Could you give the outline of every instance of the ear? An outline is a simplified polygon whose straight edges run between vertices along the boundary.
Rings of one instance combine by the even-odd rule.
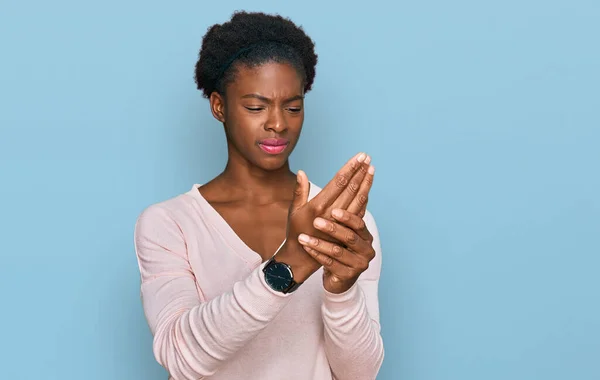
[[[223,96],[216,91],[211,93],[209,100],[211,111],[214,118],[223,123],[225,122],[225,101]]]

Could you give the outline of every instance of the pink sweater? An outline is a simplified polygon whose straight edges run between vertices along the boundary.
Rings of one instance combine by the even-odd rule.
[[[261,270],[264,265],[260,256],[248,247],[197,190],[200,185],[195,184],[191,190],[173,198],[150,206],[141,213],[135,227],[135,247],[141,275],[141,294],[144,311],[154,339],[153,349],[156,360],[170,373],[170,379],[226,379],[230,380],[333,379],[375,379],[383,359],[384,351],[379,322],[378,287],[381,265],[381,251],[378,233],[373,216],[367,212],[365,220],[372,235],[377,256],[355,286],[343,294],[329,294],[322,286],[322,269],[311,276],[296,292],[286,295],[275,292],[264,281]],[[310,199],[321,190],[311,182]]]

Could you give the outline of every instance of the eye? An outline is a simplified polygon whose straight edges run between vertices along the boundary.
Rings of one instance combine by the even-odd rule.
[[[298,113],[302,111],[302,108],[298,107],[289,107],[288,110],[289,112],[294,113]]]
[[[263,107],[250,107],[246,106],[245,108],[251,112],[259,112],[263,110],[265,108]]]

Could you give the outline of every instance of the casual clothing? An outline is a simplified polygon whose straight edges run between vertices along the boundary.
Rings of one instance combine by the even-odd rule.
[[[338,380],[355,379],[366,380],[375,378],[383,359],[384,351],[379,322],[378,285],[381,267],[381,250],[376,222],[368,211],[364,218],[374,239],[375,259],[351,289],[341,294],[331,294],[323,289],[321,268],[296,291],[285,295],[272,290],[265,282],[262,271],[264,264],[260,255],[250,249],[198,191],[197,183],[187,192],[146,208],[138,218],[135,229],[135,247],[141,275],[141,293],[144,311],[154,339],[153,349],[156,359],[170,374],[170,379],[253,379],[268,380],[295,379]],[[311,182],[310,199],[321,190]]]

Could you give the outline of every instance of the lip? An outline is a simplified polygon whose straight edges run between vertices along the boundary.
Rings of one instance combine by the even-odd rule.
[[[287,145],[289,142],[289,140],[280,138],[268,138],[260,141],[259,140],[259,144],[270,146],[276,146]]]
[[[261,149],[265,152],[272,155],[280,154],[286,149],[289,144],[289,140],[285,139],[270,138],[261,140],[258,144]]]

